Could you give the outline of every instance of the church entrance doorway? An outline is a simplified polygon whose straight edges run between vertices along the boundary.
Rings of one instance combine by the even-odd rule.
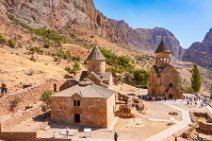
[[[75,114],[74,117],[74,122],[76,123],[80,123],[80,114]]]
[[[173,99],[173,95],[171,94],[169,94],[169,99]]]

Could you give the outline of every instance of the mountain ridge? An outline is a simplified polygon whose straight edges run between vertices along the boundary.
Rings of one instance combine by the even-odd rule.
[[[1,0],[1,2],[4,6],[7,12],[11,13],[14,17],[23,22],[33,27],[37,28],[41,27],[52,28],[63,31],[68,32],[73,32],[79,35],[88,34],[95,34],[112,42],[118,43],[122,46],[135,48],[140,50],[144,50],[152,52],[156,49],[160,41],[161,41],[162,35],[166,37],[166,40],[174,57],[181,59],[184,51],[180,45],[179,41],[176,38],[171,32],[166,29],[162,28],[146,29],[141,28],[139,29],[133,29],[125,22],[123,20],[119,21],[107,18],[98,10],[95,7],[93,0],[57,0],[53,1],[51,0],[41,1],[37,0],[33,1],[15,0]]]
[[[182,60],[185,61],[189,61],[195,63],[204,67],[212,67],[212,27],[206,34],[202,42],[195,42],[187,49],[186,50],[183,56]]]

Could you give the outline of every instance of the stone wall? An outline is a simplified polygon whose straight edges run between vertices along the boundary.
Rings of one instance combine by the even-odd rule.
[[[1,124],[1,131],[3,131],[8,130],[12,128],[16,125],[22,122],[27,120],[28,119],[35,117],[43,113],[42,111],[42,107],[40,106],[36,106],[36,107],[29,109],[25,111],[18,112],[13,115],[9,118],[4,121],[3,120],[0,124]]]
[[[203,122],[199,122],[199,129],[204,132],[211,135],[212,133],[212,123]]]
[[[107,99],[107,126],[109,126],[113,120],[114,120],[116,107],[114,106],[116,105],[115,102],[115,97],[116,95],[115,94],[113,95]]]
[[[96,73],[97,74],[101,74],[105,73],[105,69],[106,71],[105,66],[106,66],[105,61],[101,61],[93,60],[95,61],[91,60],[88,60],[87,63],[87,67],[88,73],[92,72],[92,71]]]
[[[70,139],[62,139],[46,138],[37,138],[37,132],[4,132],[0,133],[0,139],[12,141],[73,141]]]
[[[16,93],[7,94],[0,98],[0,116],[3,115],[11,113],[11,101],[14,101],[15,97],[18,97],[22,100],[20,101],[22,102],[18,103],[17,110],[22,109],[23,109],[29,104],[40,101],[40,98],[42,94],[45,90],[49,89],[53,90],[54,86],[53,88],[54,83],[59,83],[58,86],[60,85],[60,82],[56,80],[51,79],[40,85],[36,86],[29,87],[20,91]]]

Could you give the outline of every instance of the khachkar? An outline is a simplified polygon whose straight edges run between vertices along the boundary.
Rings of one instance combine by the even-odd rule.
[[[171,62],[170,51],[167,46],[163,37],[162,40],[160,44],[155,52],[155,63],[152,68],[151,71],[150,76],[150,80],[148,86],[148,95],[155,97],[160,96],[161,96],[165,99],[175,99],[182,98],[182,93],[179,87],[179,74],[175,68],[170,64]]]

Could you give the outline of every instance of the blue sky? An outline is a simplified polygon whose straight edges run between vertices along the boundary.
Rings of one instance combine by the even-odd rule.
[[[127,22],[131,27],[136,28],[140,27],[142,28],[146,28],[163,27],[171,31],[176,37],[180,41],[181,47],[188,48],[193,42],[198,41],[202,41],[205,35],[209,30],[212,26],[212,0],[94,0],[96,8],[100,10],[103,14],[109,18],[112,18],[118,20],[123,20]]]

